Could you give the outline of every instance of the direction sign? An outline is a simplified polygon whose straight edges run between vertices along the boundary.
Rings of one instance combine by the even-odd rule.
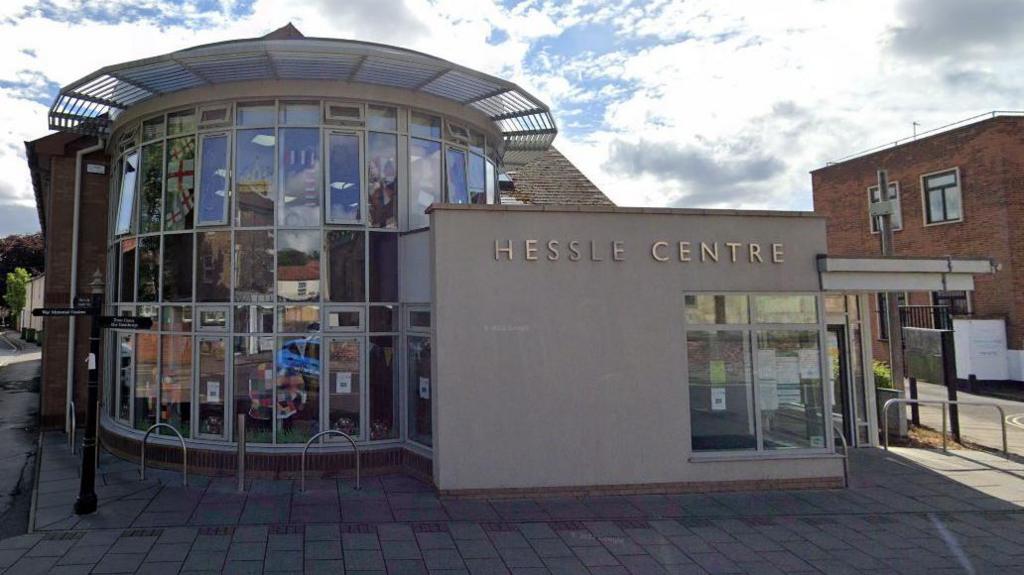
[[[90,308],[34,308],[31,314],[36,317],[56,317],[79,316],[83,316],[90,315],[92,311]]]
[[[129,316],[99,316],[100,327],[116,329],[148,329],[152,327],[153,322],[152,318],[147,317]]]
[[[92,298],[89,296],[76,296],[74,300],[74,306],[77,308],[93,308]]]

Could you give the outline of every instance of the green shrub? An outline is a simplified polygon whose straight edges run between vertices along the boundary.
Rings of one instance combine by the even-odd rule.
[[[876,388],[895,389],[892,380],[891,369],[887,363],[879,361],[873,361],[873,369],[875,384]]]

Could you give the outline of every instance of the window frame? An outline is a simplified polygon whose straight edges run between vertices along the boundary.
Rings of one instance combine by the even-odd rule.
[[[135,232],[137,194],[140,183],[142,153],[140,146],[126,152],[119,161],[120,175],[117,210],[113,237],[118,238]],[[129,161],[127,159],[132,156],[136,157],[135,176],[132,183],[131,200],[129,205],[125,206],[125,184],[124,179]],[[128,211],[126,227],[122,227],[123,211],[126,207]]]
[[[964,221],[964,200],[962,180],[959,166],[930,172],[921,175],[920,178],[922,209],[922,214],[924,227],[952,224],[958,223]],[[951,172],[955,178],[955,187],[960,199],[960,213],[958,218],[954,219],[946,219],[934,221],[930,221],[930,211],[929,192],[936,189],[941,190],[943,195],[943,211],[947,212],[947,206],[945,196],[945,190],[952,186],[944,186],[940,188],[927,188],[927,182],[929,178],[937,177]]]
[[[210,440],[220,444],[230,440],[233,434],[232,424],[234,417],[233,387],[232,344],[232,336],[229,331],[220,333],[196,333],[193,337],[193,352],[192,419],[192,430],[191,437],[195,440]],[[223,410],[223,435],[217,435],[201,433],[199,424],[200,410],[199,392],[201,383],[200,377],[201,365],[200,360],[201,342],[206,341],[219,341],[223,342],[224,350],[223,374],[224,382],[221,392],[221,403]]]
[[[366,163],[366,141],[368,130],[354,130],[337,127],[325,127],[323,131],[322,139],[323,149],[322,155],[323,159],[323,199],[322,214],[323,222],[322,227],[342,225],[368,226],[369,221],[368,214],[369,199],[368,194],[368,167]],[[357,170],[359,178],[359,217],[354,220],[335,220],[330,215],[330,173],[331,151],[330,140],[333,135],[352,136],[356,139],[358,151],[358,159]]]
[[[196,175],[195,182],[195,204],[194,229],[206,227],[221,226],[229,225],[231,218],[231,200],[234,177],[233,152],[233,130],[218,130],[197,134],[197,148],[195,170]],[[226,140],[225,161],[226,171],[225,194],[222,201],[223,217],[219,220],[213,220],[205,221],[201,220],[203,197],[202,179],[203,169],[203,153],[206,138],[224,136]]]
[[[324,304],[322,327],[321,331],[326,334],[331,333],[362,333],[367,331],[367,321],[366,306],[358,304],[350,305]],[[331,327],[329,320],[330,314],[334,312],[356,312],[358,315],[358,323],[354,326],[343,326]]]
[[[878,189],[878,185],[867,186],[868,202],[868,213],[870,234],[876,235],[880,233],[879,216],[871,216],[870,211],[871,205],[883,201],[879,194],[879,202],[874,201],[873,196],[874,191]],[[903,225],[901,199],[901,190],[898,180],[888,182],[891,191],[895,187],[895,196],[887,199],[895,200],[896,216],[900,225],[893,225],[892,229],[894,232],[903,230]]]

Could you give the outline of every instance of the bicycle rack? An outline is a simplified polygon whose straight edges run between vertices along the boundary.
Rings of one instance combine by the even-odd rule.
[[[843,455],[844,477],[844,488],[849,488],[849,477],[848,458],[849,450],[848,443],[842,431],[838,426],[834,425],[834,429],[837,433],[842,442],[844,450]]]
[[[925,404],[942,405],[942,429],[943,451],[947,452],[947,410],[950,405],[966,405],[994,407],[1000,414],[1001,431],[1004,457],[1009,459],[1005,413],[1002,407],[995,403],[989,402],[966,401],[932,400],[894,398],[887,401],[883,406],[882,412],[884,431],[884,444],[885,450],[889,450],[889,421],[887,415],[889,407],[894,404]]]
[[[140,473],[140,480],[145,480],[146,442],[151,433],[158,428],[165,427],[173,431],[180,441],[183,455],[182,463],[183,477],[183,485],[187,487],[187,449],[183,437],[177,429],[170,425],[165,423],[157,423],[148,428],[144,436],[141,446]]]
[[[71,451],[72,455],[74,455],[76,451],[75,439],[77,431],[75,401],[70,401],[68,408],[69,427],[68,438],[68,445]]]
[[[358,446],[351,436],[338,430],[327,430],[318,433],[309,439],[306,443],[303,449],[300,462],[301,467],[300,492],[305,492],[305,482],[306,460],[307,451],[313,442],[319,438],[326,435],[338,435],[347,439],[352,446],[355,457],[355,468],[356,472],[355,481],[355,489],[360,490],[360,458]]]

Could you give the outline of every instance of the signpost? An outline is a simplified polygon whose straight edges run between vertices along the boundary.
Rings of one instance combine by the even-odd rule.
[[[902,328],[902,323],[899,311],[898,293],[890,292],[885,295],[888,335],[890,350],[891,379],[897,391],[905,398],[904,366]],[[870,212],[872,217],[878,217],[882,252],[883,257],[895,257],[894,234],[892,218],[896,207],[896,200],[890,197],[886,170],[880,168],[877,173],[880,202],[871,205]],[[900,410],[899,425],[900,437],[906,437],[907,430],[905,410]]]

